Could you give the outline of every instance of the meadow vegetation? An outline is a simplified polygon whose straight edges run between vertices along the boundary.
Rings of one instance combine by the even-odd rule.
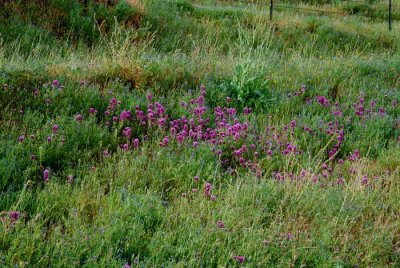
[[[400,41],[400,8],[395,8],[393,30],[388,32],[386,8],[378,1],[349,2],[328,0],[282,1],[282,5],[329,10],[348,15],[309,12],[276,7],[273,20],[269,20],[268,5],[251,5],[236,1],[184,0],[148,0],[94,1],[63,0],[27,1],[0,0],[0,208],[0,266],[9,267],[236,267],[396,267],[400,265]]]

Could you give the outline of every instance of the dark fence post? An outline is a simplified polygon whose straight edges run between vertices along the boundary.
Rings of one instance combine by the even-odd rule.
[[[388,17],[389,23],[389,31],[393,30],[392,29],[392,0],[389,0],[389,19]]]
[[[270,0],[270,20],[272,20],[273,14],[273,0]]]

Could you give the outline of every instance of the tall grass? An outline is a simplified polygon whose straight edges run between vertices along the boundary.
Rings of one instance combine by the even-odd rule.
[[[47,1],[50,10],[42,20],[37,19],[43,12],[40,1],[29,2],[7,1],[5,11],[0,18],[0,254],[0,266],[11,267],[49,266],[120,267],[138,266],[199,267],[310,267],[397,266],[400,262],[399,201],[400,155],[399,26],[391,34],[381,19],[370,20],[358,16],[338,17],[278,11],[270,22],[266,9],[214,1],[135,1],[88,1]],[[343,8],[332,1],[307,1],[306,5],[325,4],[324,8]]]

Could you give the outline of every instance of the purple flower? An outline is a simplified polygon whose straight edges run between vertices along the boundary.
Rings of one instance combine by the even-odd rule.
[[[326,97],[322,96],[317,96],[316,98],[319,103],[323,106],[325,107],[329,106],[329,101]]]
[[[138,148],[139,146],[139,139],[135,138],[133,142],[134,148]]]
[[[371,100],[370,105],[371,108],[374,108],[375,106],[375,101],[373,100]]]
[[[378,109],[381,116],[383,116],[385,112],[385,109],[383,107],[379,107],[379,109]]]
[[[217,227],[222,229],[226,228],[224,223],[222,222],[224,221],[218,220],[217,223]]]
[[[358,173],[357,172],[357,169],[356,168],[352,166],[352,167],[349,168],[349,173],[354,174]]]
[[[122,135],[128,138],[128,140],[131,136],[132,130],[130,127],[127,127],[123,130]]]
[[[45,169],[47,170],[44,170],[43,175],[44,181],[47,182],[49,181],[49,170]]]
[[[160,144],[162,146],[167,146],[169,143],[169,138],[167,135]]]
[[[24,141],[25,137],[26,136],[22,135],[20,137],[19,135],[18,141],[21,143]]]
[[[122,267],[125,268],[131,268],[131,266],[127,263]]]
[[[245,262],[245,257],[243,256],[233,256],[233,260],[234,258],[237,262],[241,263]]]
[[[73,181],[73,176],[71,175],[70,174],[67,178],[68,183],[72,183]]]
[[[355,161],[360,157],[360,153],[359,150],[355,150],[355,152],[350,156],[350,160],[354,162]]]
[[[239,149],[240,150],[235,150],[234,153],[236,157],[239,157],[241,154],[241,150]]]
[[[364,185],[368,185],[369,182],[368,177],[367,175],[364,175],[361,180],[361,184]]]
[[[55,135],[56,134],[57,134],[59,127],[56,123],[54,126],[53,124],[52,131]]]
[[[210,197],[211,201],[216,201],[216,196],[215,195],[211,195]]]
[[[78,122],[81,122],[83,120],[83,116],[80,114],[79,114],[75,116],[75,120]]]
[[[251,108],[247,107],[245,107],[243,112],[245,116],[246,115],[247,115],[251,113]]]
[[[48,136],[47,139],[47,140],[49,144],[52,140],[51,136]]]
[[[290,240],[294,239],[293,238],[293,235],[290,231],[287,235],[287,239]]]
[[[53,80],[52,82],[52,86],[53,88],[57,88],[61,85],[60,84],[58,80]]]
[[[127,111],[125,109],[120,115],[119,119],[120,121],[124,121],[125,119],[129,119],[129,115]]]
[[[160,118],[158,121],[158,123],[160,127],[164,126],[166,120],[164,119],[166,118]]]
[[[90,106],[89,111],[90,114],[94,114],[95,112],[95,110],[92,106],[91,108]]]
[[[205,95],[206,91],[205,87],[202,83],[202,85],[200,85],[200,93],[203,95]]]
[[[20,215],[20,212],[18,211],[10,211],[9,214],[9,216],[12,222],[13,222],[19,219]]]
[[[234,116],[236,113],[236,109],[234,108],[228,108],[228,115],[230,116]]]
[[[204,193],[206,196],[210,196],[211,195],[212,185],[211,183],[207,182],[206,182],[204,186]]]
[[[334,116],[339,116],[337,117],[342,116],[342,111],[339,110],[334,112]]]

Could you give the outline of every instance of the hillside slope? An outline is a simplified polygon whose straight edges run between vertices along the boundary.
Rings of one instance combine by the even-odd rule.
[[[302,9],[276,9],[271,21],[267,5],[251,5],[236,1],[193,1],[169,0],[91,1],[63,0],[29,1],[0,0],[0,120],[0,267],[76,267],[332,267],[397,267],[400,263],[400,89],[400,27],[397,8],[394,13],[393,32],[388,32],[385,14],[380,5],[339,1],[288,1],[280,3]],[[309,12],[304,9],[320,9],[343,13]]]

